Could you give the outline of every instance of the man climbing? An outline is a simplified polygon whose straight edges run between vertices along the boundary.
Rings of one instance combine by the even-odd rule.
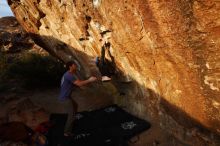
[[[96,62],[95,60],[97,67],[98,67],[100,72],[101,72],[102,77],[102,81],[107,81],[111,80],[111,76],[115,74],[115,66],[114,57],[111,55],[110,50],[110,45],[109,41],[108,43],[105,42],[101,49],[101,56],[96,58]],[[106,51],[111,59],[111,61],[107,60],[105,56],[106,56]]]
[[[68,69],[68,71],[64,73],[64,74],[61,81],[61,89],[60,94],[58,99],[60,104],[61,104],[60,111],[60,113],[64,113],[68,114],[67,120],[65,126],[64,132],[64,136],[69,136],[71,135],[72,125],[74,118],[74,113],[77,112],[77,105],[75,101],[71,98],[71,94],[74,87],[74,86],[78,86],[80,87],[92,82],[96,81],[97,79],[96,77],[92,76],[88,79],[86,80],[79,80],[76,75],[77,68],[77,64],[73,61],[69,61],[66,65],[66,66]]]

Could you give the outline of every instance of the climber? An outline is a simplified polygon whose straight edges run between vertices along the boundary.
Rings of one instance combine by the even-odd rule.
[[[60,109],[59,113],[64,113],[68,114],[67,120],[65,126],[64,132],[64,136],[69,136],[71,135],[72,125],[74,118],[73,114],[77,112],[77,105],[75,101],[71,98],[71,94],[74,87],[75,86],[76,86],[80,87],[92,82],[96,81],[97,79],[96,77],[92,76],[88,79],[86,80],[79,80],[76,75],[77,68],[77,64],[73,61],[69,61],[66,65],[66,67],[69,69],[64,74],[61,81],[61,87],[60,94],[58,98],[59,103],[61,107],[60,107],[59,111]]]
[[[114,58],[111,54],[109,49],[110,47],[110,43],[107,43],[105,42],[101,49],[101,55],[100,57],[96,57],[96,61],[95,61],[98,68],[102,75],[102,81],[107,81],[111,80],[111,76],[114,75],[115,71],[115,65]],[[111,61],[110,61],[105,58],[105,54],[106,50],[111,59]]]

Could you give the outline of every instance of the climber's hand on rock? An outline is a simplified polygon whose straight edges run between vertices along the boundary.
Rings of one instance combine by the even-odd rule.
[[[93,76],[91,76],[88,80],[89,82],[93,82],[97,80],[97,78]]]

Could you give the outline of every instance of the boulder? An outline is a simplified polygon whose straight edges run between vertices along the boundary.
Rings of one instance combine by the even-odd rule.
[[[204,0],[200,1],[182,0],[169,0],[165,1],[147,0],[70,0],[15,0],[7,0],[16,18],[25,30],[30,33],[35,42],[53,55],[65,62],[72,59],[76,60],[81,68],[81,75],[85,77],[92,75],[97,74],[98,70],[94,65],[90,65],[90,60],[101,55],[102,49],[105,43],[109,43],[110,47],[104,51],[106,51],[105,55],[108,60],[113,60],[116,67],[115,84],[120,92],[125,87],[130,90],[122,91],[123,96],[119,104],[126,106],[129,111],[141,117],[149,120],[158,122],[162,127],[179,138],[193,143],[194,139],[190,138],[196,126],[197,131],[202,132],[211,139],[220,134],[220,83],[220,75],[219,71],[220,65],[220,27],[219,23],[220,15],[220,3],[217,1]],[[208,139],[201,136],[204,141],[206,143]]]

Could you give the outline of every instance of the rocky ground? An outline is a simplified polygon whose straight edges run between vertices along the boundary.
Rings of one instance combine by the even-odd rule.
[[[56,99],[55,99],[58,95],[60,89],[52,89],[48,90],[41,91],[37,90],[33,91],[28,91],[21,93],[13,93],[5,95],[0,95],[1,99],[1,119],[4,120],[8,119],[8,121],[20,121],[24,123],[30,127],[34,129],[40,123],[48,120],[49,114],[56,110]],[[129,146],[148,146],[146,145],[153,146],[186,146],[186,144],[182,143],[170,135],[165,132],[161,129],[160,129],[158,125],[154,125],[152,122],[152,128],[147,131],[134,138],[129,142]],[[79,111],[90,110],[96,109],[107,105],[112,104],[113,100],[110,96],[106,96],[106,93],[100,93],[98,96],[89,86],[84,89],[78,89],[73,95],[73,99],[75,99],[79,105]],[[5,142],[5,146],[9,144],[9,142]],[[16,143],[18,146],[21,143]]]

